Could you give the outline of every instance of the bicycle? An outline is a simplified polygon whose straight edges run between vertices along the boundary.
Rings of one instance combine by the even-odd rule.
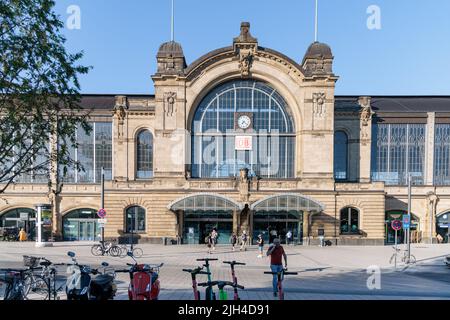
[[[284,300],[284,291],[282,285],[282,281],[284,280],[284,276],[287,275],[298,275],[298,272],[288,272],[286,268],[283,268],[282,271],[278,272],[264,272],[265,274],[269,274],[276,275],[277,277],[277,284],[279,300]]]
[[[211,273],[209,261],[218,261],[218,259],[216,258],[205,258],[203,259],[197,259],[197,261],[203,261],[205,262],[203,266],[206,268],[206,272],[208,273],[208,282],[212,282],[212,278]],[[208,286],[205,292],[205,300],[216,300],[216,296],[213,290],[212,286]]]
[[[207,290],[209,289],[212,293],[212,287],[214,286],[218,286],[219,292],[219,300],[221,301],[228,300],[228,295],[224,288],[227,286],[233,287],[234,289],[235,290],[240,289],[245,290],[244,286],[239,285],[235,283],[227,281],[209,281],[204,283],[199,283],[198,286],[207,287],[206,291]]]
[[[55,264],[44,257],[23,256],[25,266],[28,267],[27,272],[24,278],[24,291],[25,299],[30,300],[30,295],[36,294],[41,297],[39,300],[55,300],[59,299],[58,293],[63,291],[64,284],[57,289],[56,288],[56,278],[57,272],[56,267],[66,265],[63,263]],[[37,270],[42,271],[37,275],[33,273]]]
[[[125,243],[124,245],[119,245],[118,247],[120,248],[120,252],[119,256],[122,258],[123,258],[129,255],[127,254],[130,252],[132,253],[134,257],[139,258],[141,258],[143,255],[143,251],[142,249],[137,247],[133,247],[133,249],[129,248],[128,247]]]
[[[101,240],[100,244],[96,244],[91,247],[91,253],[95,256],[104,256],[105,254],[110,255],[113,257],[118,257],[121,255],[121,251],[122,251],[120,247],[116,245],[111,242],[102,242]]]
[[[6,288],[4,294],[3,300],[17,301],[26,300],[25,287],[24,280],[26,276],[30,271],[30,269],[2,269],[0,271],[5,273],[0,277],[0,287],[4,283],[6,283]]]
[[[239,283],[235,274],[235,270],[234,266],[237,265],[247,265],[244,263],[242,263],[234,261],[225,261],[222,263],[229,264],[231,268],[232,279],[233,283],[237,285]],[[238,287],[234,287],[234,300],[240,300],[238,292]]]
[[[395,251],[392,255],[389,261],[390,265],[391,264],[396,261],[397,261],[399,254],[400,251],[403,251],[403,255],[399,257],[401,258],[400,261],[404,263],[408,266],[416,263],[416,258],[414,255],[410,254],[408,254],[408,250],[401,250],[403,249],[393,247],[393,248]]]

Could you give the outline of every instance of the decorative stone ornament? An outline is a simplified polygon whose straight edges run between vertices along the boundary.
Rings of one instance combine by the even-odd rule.
[[[241,32],[239,37],[234,38],[233,44],[234,50],[236,54],[239,58],[239,69],[242,77],[246,78],[250,76],[252,66],[258,46],[257,39],[253,37],[250,33],[250,23],[246,22],[241,22]]]
[[[122,125],[126,116],[126,110],[128,110],[128,101],[126,96],[116,96],[116,100],[114,110],[114,114],[118,119],[120,124]]]
[[[313,112],[315,116],[321,117],[325,114],[325,110],[324,106],[326,99],[326,94],[324,93],[313,93]]]
[[[174,112],[177,112],[174,109],[175,104],[177,95],[175,92],[169,92],[164,94],[164,109],[165,115],[169,117],[173,116]]]
[[[362,108],[360,116],[361,120],[363,126],[368,126],[369,122],[372,120],[373,112],[371,108],[371,98],[369,97],[360,97],[358,102],[359,104]]]

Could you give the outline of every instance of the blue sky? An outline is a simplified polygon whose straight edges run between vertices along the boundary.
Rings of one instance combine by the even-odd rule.
[[[320,0],[319,41],[329,44],[335,57],[334,70],[340,78],[337,84],[336,95],[450,95],[450,0]],[[149,94],[154,92],[151,76],[156,70],[156,54],[160,44],[170,39],[170,0],[57,0],[57,11],[63,20],[68,19],[67,6],[78,5],[81,10],[81,30],[64,29],[68,49],[73,52],[82,50],[86,53],[82,63],[95,67],[88,75],[81,78],[82,93]],[[238,35],[241,21],[251,21],[251,32],[259,41],[259,45],[280,51],[300,63],[308,46],[314,39],[314,0],[245,0],[176,0],[176,17],[175,40],[182,44],[188,64],[209,51],[230,45],[233,37]],[[381,10],[381,30],[369,30],[366,25],[369,15],[365,12],[370,5],[378,5]]]

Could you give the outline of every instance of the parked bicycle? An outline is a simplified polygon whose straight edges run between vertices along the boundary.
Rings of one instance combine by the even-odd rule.
[[[113,257],[119,257],[121,254],[122,249],[117,245],[111,242],[102,242],[102,241],[98,244],[96,244],[91,247],[91,253],[95,256],[99,256],[110,255]]]
[[[298,275],[298,272],[288,272],[287,269],[283,268],[282,271],[278,272],[263,272],[266,274],[276,275],[277,277],[277,284],[279,300],[284,300],[284,292],[282,284],[285,275]]]
[[[390,264],[397,262],[395,261],[400,261],[404,263],[408,266],[416,263],[416,258],[414,255],[410,254],[408,254],[408,250],[401,250],[403,249],[393,247],[394,251],[395,251],[392,255],[389,261]],[[404,253],[399,253],[402,252]]]
[[[123,258],[129,255],[127,254],[130,252],[132,253],[134,257],[139,258],[141,258],[143,255],[143,251],[141,248],[135,247],[128,247],[128,245],[124,244],[123,245],[119,245],[120,251],[119,257]]]

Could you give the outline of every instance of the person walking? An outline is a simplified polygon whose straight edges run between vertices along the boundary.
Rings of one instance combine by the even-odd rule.
[[[245,251],[247,250],[246,246],[247,246],[248,237],[246,231],[247,230],[243,230],[243,232],[241,236],[241,244],[240,251],[244,250]]]
[[[230,238],[230,242],[232,246],[232,251],[235,251],[235,247],[237,243],[237,237],[235,233],[232,233],[231,237]]]
[[[286,235],[286,244],[289,245],[292,243],[292,232],[289,230]]]
[[[212,251],[215,251],[215,247],[217,243],[218,237],[219,236],[216,228],[213,228],[213,229],[210,236],[211,238]]]
[[[263,256],[264,240],[261,234],[258,235],[258,239],[257,241],[259,253],[257,257],[258,258],[262,258]]]
[[[272,245],[269,248],[267,252],[267,256],[270,256],[270,267],[272,272],[279,272],[283,271],[282,257],[283,259],[284,257],[285,267],[283,268],[287,269],[287,256],[278,238],[275,238]],[[278,278],[275,273],[273,276],[273,294],[276,298],[278,294]]]
[[[277,231],[276,229],[272,229],[270,232],[270,239],[269,243],[272,244],[275,238],[277,238]]]
[[[205,242],[207,246],[208,250],[208,254],[211,254],[212,241],[211,234],[212,233],[208,234],[206,238],[205,237]]]
[[[27,241],[27,234],[24,229],[25,228],[21,228],[21,229],[19,233],[19,240],[20,242]]]

